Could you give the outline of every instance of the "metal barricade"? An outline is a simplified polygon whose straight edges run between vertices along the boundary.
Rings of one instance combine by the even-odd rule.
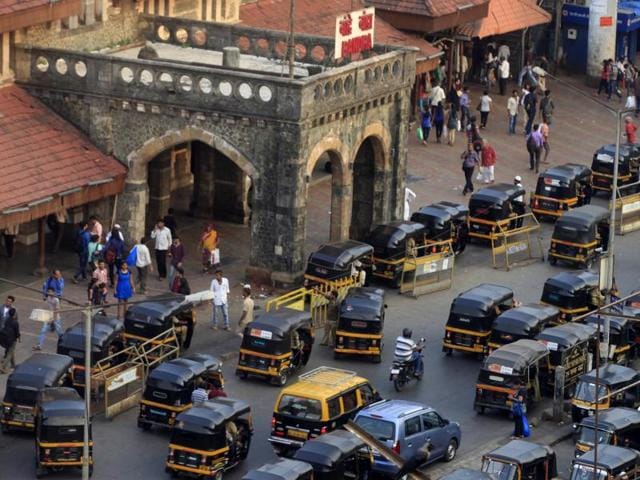
[[[400,293],[407,293],[416,298],[421,295],[451,288],[453,281],[453,273],[455,258],[451,239],[414,248],[408,249],[406,259],[403,265],[400,287]]]
[[[616,211],[616,220],[615,229],[616,233],[622,235],[640,229],[640,181],[619,187],[616,192],[616,201],[615,205]]]
[[[529,213],[511,218],[509,225],[498,225],[497,229],[491,236],[491,244],[493,264],[493,268],[505,268],[508,272],[512,267],[525,265],[537,260],[544,260],[541,238],[535,234],[540,230],[540,225],[534,214]],[[537,244],[537,253],[533,250]],[[504,262],[499,261],[503,256]]]

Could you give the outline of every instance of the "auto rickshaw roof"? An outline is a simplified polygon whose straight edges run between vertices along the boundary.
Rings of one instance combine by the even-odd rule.
[[[540,178],[550,178],[568,182],[590,176],[592,172],[586,165],[573,163],[568,163],[566,164],[550,167],[540,174]]]
[[[598,429],[614,431],[623,429],[633,425],[637,425],[640,424],[640,411],[632,408],[620,407],[615,407],[599,412],[598,425]],[[595,428],[596,424],[595,416],[584,417],[579,425],[591,428]]]
[[[146,301],[130,306],[125,314],[125,319],[131,314],[135,314],[136,320],[141,322],[146,316],[150,323],[158,319],[163,319],[175,314],[178,309],[184,305],[186,296],[172,293],[166,293],[161,295],[150,297]]]
[[[482,317],[486,316],[491,308],[513,297],[513,291],[507,287],[495,284],[483,283],[461,293],[452,301],[451,312],[458,314],[469,315],[473,317]]]
[[[492,329],[508,333],[519,334],[524,333],[526,329],[537,327],[542,322],[546,321],[559,315],[559,310],[555,307],[543,304],[525,304],[525,305],[507,310],[498,316],[493,322]]]
[[[512,374],[518,374],[530,365],[547,355],[549,351],[546,346],[536,341],[528,339],[523,339],[500,347],[492,352],[483,362],[483,369],[489,371],[511,375]]]
[[[556,221],[555,228],[567,228],[589,229],[594,225],[609,220],[609,211],[602,207],[594,205],[584,205],[568,211]]]
[[[243,476],[241,480],[296,480],[303,476],[313,472],[312,466],[307,463],[295,460],[287,459],[281,459],[275,463],[266,464],[257,469],[252,470]]]
[[[519,464],[525,464],[537,461],[551,456],[555,456],[553,449],[548,446],[522,440],[511,440],[510,442],[492,451],[484,456],[501,461],[512,462]]]
[[[248,403],[238,399],[224,398],[219,397],[214,399],[208,400],[179,414],[177,418],[177,428],[195,433],[211,434],[218,428],[224,425],[224,423],[250,412],[250,407]]]
[[[468,207],[458,203],[443,201],[422,207],[412,214],[411,220],[419,222],[422,221],[421,217],[426,217],[433,219],[433,223],[437,222],[444,223],[453,219],[461,219],[467,216],[469,212]]]
[[[402,242],[408,235],[419,234],[420,232],[425,230],[425,226],[421,223],[413,221],[397,221],[389,223],[377,225],[370,233],[368,239],[368,243],[375,247],[383,247],[396,248],[399,242]]]
[[[571,347],[579,343],[587,341],[591,338],[595,338],[597,329],[592,325],[583,324],[581,323],[570,322],[553,327],[545,328],[542,332],[537,335],[536,340],[544,343],[550,351],[563,350]]]
[[[599,444],[597,451],[597,466],[612,470],[619,468],[631,462],[640,462],[640,452],[632,449],[603,444]],[[593,466],[596,453],[594,450],[590,450],[574,460],[574,464],[583,464]]]
[[[38,390],[53,386],[73,365],[73,360],[70,356],[51,353],[39,353],[34,353],[34,354],[16,367],[7,380],[7,390],[14,388],[26,388]]]
[[[569,292],[575,292],[586,287],[595,287],[599,285],[599,280],[597,275],[591,272],[584,270],[586,271],[572,272],[562,272],[550,278],[545,282],[545,286],[555,287],[557,289]]]
[[[216,370],[222,367],[222,361],[218,358],[212,355],[204,353],[191,353],[180,358],[199,363],[203,365],[206,370]]]
[[[147,383],[152,384],[162,381],[173,385],[179,388],[184,387],[189,381],[205,372],[207,369],[204,364],[196,360],[190,359],[183,357],[164,362],[151,371],[147,379]]]
[[[594,326],[597,330],[598,323],[600,323],[602,332],[604,327],[605,320],[608,318],[611,330],[620,333],[626,326],[629,321],[627,318],[617,317],[608,315],[604,315],[591,315],[586,318],[585,321],[588,324]]]
[[[609,157],[608,159],[604,159],[607,163],[611,163],[615,157],[616,144],[608,144],[604,145],[595,151],[593,159],[593,163],[595,163],[604,160],[600,155]],[[620,158],[619,160],[623,162],[627,161],[629,156],[636,150],[635,146],[630,145],[622,143],[619,146],[619,152]]]
[[[384,308],[384,297],[385,293],[383,289],[368,287],[352,288],[342,302],[340,312],[340,317],[356,320],[373,321],[380,322]]]
[[[525,188],[513,184],[503,183],[497,184],[485,187],[472,194],[470,198],[470,204],[474,201],[481,201],[499,204],[513,199],[525,194]]]
[[[340,460],[353,454],[366,445],[357,437],[349,432],[342,430],[335,430],[306,442],[294,455],[294,459],[326,467],[331,467],[337,464]]]
[[[247,326],[247,329],[270,332],[281,339],[288,335],[292,330],[303,327],[310,327],[312,324],[311,312],[297,310],[285,307],[280,309],[264,313],[257,318]],[[270,340],[273,338],[266,338],[265,339]]]
[[[599,383],[604,385],[611,386],[633,381],[640,380],[640,374],[634,369],[615,364],[609,364],[599,368]],[[596,382],[596,370],[594,369],[589,372],[584,374],[579,377],[579,381],[594,383]]]
[[[124,331],[124,324],[115,318],[103,316],[95,316],[92,320],[92,329],[91,342],[93,351],[101,351],[105,349],[110,342],[122,332]],[[58,348],[63,347],[69,349],[85,351],[85,322],[81,321],[66,330],[58,342]]]
[[[82,424],[84,418],[85,410],[84,401],[75,389],[64,387],[45,388],[40,394],[39,398],[40,416],[44,424],[53,426],[72,425]]]
[[[498,480],[498,476],[490,473],[464,468],[460,468],[440,478],[440,480]]]
[[[309,258],[309,263],[322,266],[336,270],[344,270],[353,262],[363,257],[373,253],[373,247],[365,243],[353,240],[345,240],[347,241],[335,242],[322,245],[319,249],[311,254]]]

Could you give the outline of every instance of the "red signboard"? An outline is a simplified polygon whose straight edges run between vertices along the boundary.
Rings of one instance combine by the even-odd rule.
[[[336,20],[336,34],[335,59],[351,56],[372,49],[374,44],[375,8],[371,7],[339,16]]]
[[[606,27],[613,26],[613,17],[611,16],[601,16],[600,19],[600,26],[602,27]]]

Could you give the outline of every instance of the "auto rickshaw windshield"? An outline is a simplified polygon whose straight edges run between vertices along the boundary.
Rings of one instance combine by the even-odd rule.
[[[171,444],[177,445],[204,451],[216,450],[222,444],[224,444],[225,440],[223,436],[224,432],[223,431],[210,434],[199,433],[186,430],[178,429],[173,430],[171,438]]]
[[[593,446],[596,442],[596,433],[597,435],[597,444],[607,444],[611,437],[611,432],[599,429],[597,430],[593,428],[587,426],[581,425],[579,428],[577,442],[585,445],[589,445]]]
[[[486,473],[494,474],[501,480],[516,480],[518,472],[518,468],[516,464],[504,463],[490,458],[486,458],[483,460],[482,471]]]
[[[35,405],[37,401],[38,391],[32,388],[28,388],[12,387],[13,388],[8,388],[5,397],[5,401],[12,402],[16,404],[27,405]]]
[[[278,405],[277,409],[280,414],[301,419],[316,420],[320,420],[322,417],[322,405],[318,400],[292,395],[283,395]]]
[[[577,400],[586,402],[595,403],[596,399],[596,386],[594,383],[586,382],[579,382],[577,386],[576,391],[574,397]],[[608,394],[608,390],[607,386],[603,385],[598,385],[598,403],[604,403],[604,397]]]
[[[83,420],[79,419],[78,425],[68,426],[51,426],[43,425],[40,429],[40,438],[45,439],[50,443],[58,443],[79,442],[83,442]]]
[[[575,188],[573,185],[574,182],[564,181],[548,177],[540,177],[537,184],[536,193],[538,195],[561,199],[573,198],[575,195]]]
[[[608,476],[607,472],[599,468],[596,472],[597,476],[594,477],[594,468],[591,466],[577,464],[573,466],[571,480],[608,480]]]

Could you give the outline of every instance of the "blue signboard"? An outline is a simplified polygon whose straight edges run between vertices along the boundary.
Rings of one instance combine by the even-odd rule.
[[[564,4],[562,12],[564,24],[568,25],[589,26],[589,7],[572,4]],[[617,17],[617,31],[623,33],[627,33],[640,28],[640,15],[636,15],[634,11],[628,10],[619,10]]]

